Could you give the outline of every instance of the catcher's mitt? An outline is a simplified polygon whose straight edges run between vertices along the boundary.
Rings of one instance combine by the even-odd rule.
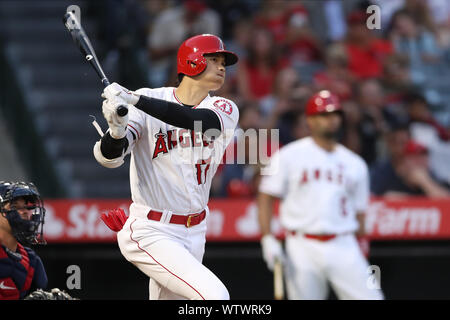
[[[79,299],[71,297],[68,293],[57,288],[53,288],[50,292],[39,289],[31,293],[23,299],[26,300],[79,300]]]

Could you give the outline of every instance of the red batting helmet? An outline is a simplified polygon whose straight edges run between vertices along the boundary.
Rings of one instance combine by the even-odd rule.
[[[307,116],[315,115],[325,113],[340,111],[342,111],[341,105],[340,105],[338,97],[334,94],[327,90],[322,90],[312,96],[308,101],[306,105],[306,110],[305,112]]]
[[[226,50],[222,40],[217,36],[209,34],[202,34],[190,38],[184,41],[178,50],[177,59],[177,74],[184,74],[190,76],[194,76],[199,74],[205,70],[207,65],[206,58],[204,58],[204,54],[213,53],[224,53],[226,66],[235,64],[238,60],[237,54]]]

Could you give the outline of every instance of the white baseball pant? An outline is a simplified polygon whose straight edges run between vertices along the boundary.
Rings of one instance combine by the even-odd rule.
[[[323,300],[327,298],[329,292],[328,282],[340,300],[384,300],[382,290],[374,288],[368,285],[368,280],[370,276],[368,272],[369,264],[361,251],[354,235],[350,234],[342,235],[327,241],[305,238],[300,232],[293,235],[286,235],[286,251],[287,259],[285,268],[286,286],[288,298],[294,300]]]
[[[204,252],[206,228],[206,219],[199,224],[188,228],[182,225],[168,224],[143,218],[130,217],[117,235],[118,244],[122,254],[128,261],[132,263],[149,277],[149,299],[154,300],[176,300],[181,299],[204,300],[226,300],[230,299],[228,291],[224,285],[202,262]]]

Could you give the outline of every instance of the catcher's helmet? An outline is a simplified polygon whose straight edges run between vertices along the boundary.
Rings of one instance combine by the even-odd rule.
[[[210,34],[202,34],[190,38],[184,41],[178,49],[177,60],[177,73],[178,75],[182,74],[190,76],[194,76],[198,75],[206,69],[207,63],[204,54],[213,53],[224,53],[226,66],[235,64],[238,60],[237,54],[226,50],[222,40],[217,36]]]
[[[327,90],[321,90],[315,94],[309,99],[307,103],[305,112],[307,116],[333,112],[342,111],[342,109],[338,97],[334,94]]]
[[[26,245],[35,244],[40,244],[45,243],[43,236],[43,228],[45,213],[43,201],[37,189],[33,183],[19,182],[10,182],[0,181],[0,212],[8,221],[11,227],[13,235],[19,242]],[[30,219],[28,220],[22,218],[14,204],[14,200],[21,199],[25,200],[25,208],[32,212]],[[5,206],[9,204],[8,208]]]

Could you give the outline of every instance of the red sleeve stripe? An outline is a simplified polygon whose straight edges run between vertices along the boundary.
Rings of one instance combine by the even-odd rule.
[[[24,291],[28,291],[31,285],[33,279],[34,273],[34,268],[30,265],[30,261],[28,253],[24,247],[19,243],[18,244],[18,249],[22,256],[22,260],[20,262],[25,268],[27,270],[27,274],[26,279],[21,289],[22,293]]]
[[[134,131],[137,135],[140,140],[140,135],[137,129],[132,126],[133,125],[128,124],[129,127],[134,130]]]
[[[17,244],[20,253],[22,257],[21,261],[20,262],[24,267],[27,271],[29,268],[30,262],[28,254],[25,248],[19,243],[18,242],[18,246]]]
[[[173,90],[173,95],[175,99],[178,103],[183,104],[177,97],[175,93],[175,87]]]
[[[31,286],[32,280],[33,282],[34,272],[34,268],[30,266],[27,271],[28,271],[26,279],[21,290],[19,291],[25,292],[29,290]]]

